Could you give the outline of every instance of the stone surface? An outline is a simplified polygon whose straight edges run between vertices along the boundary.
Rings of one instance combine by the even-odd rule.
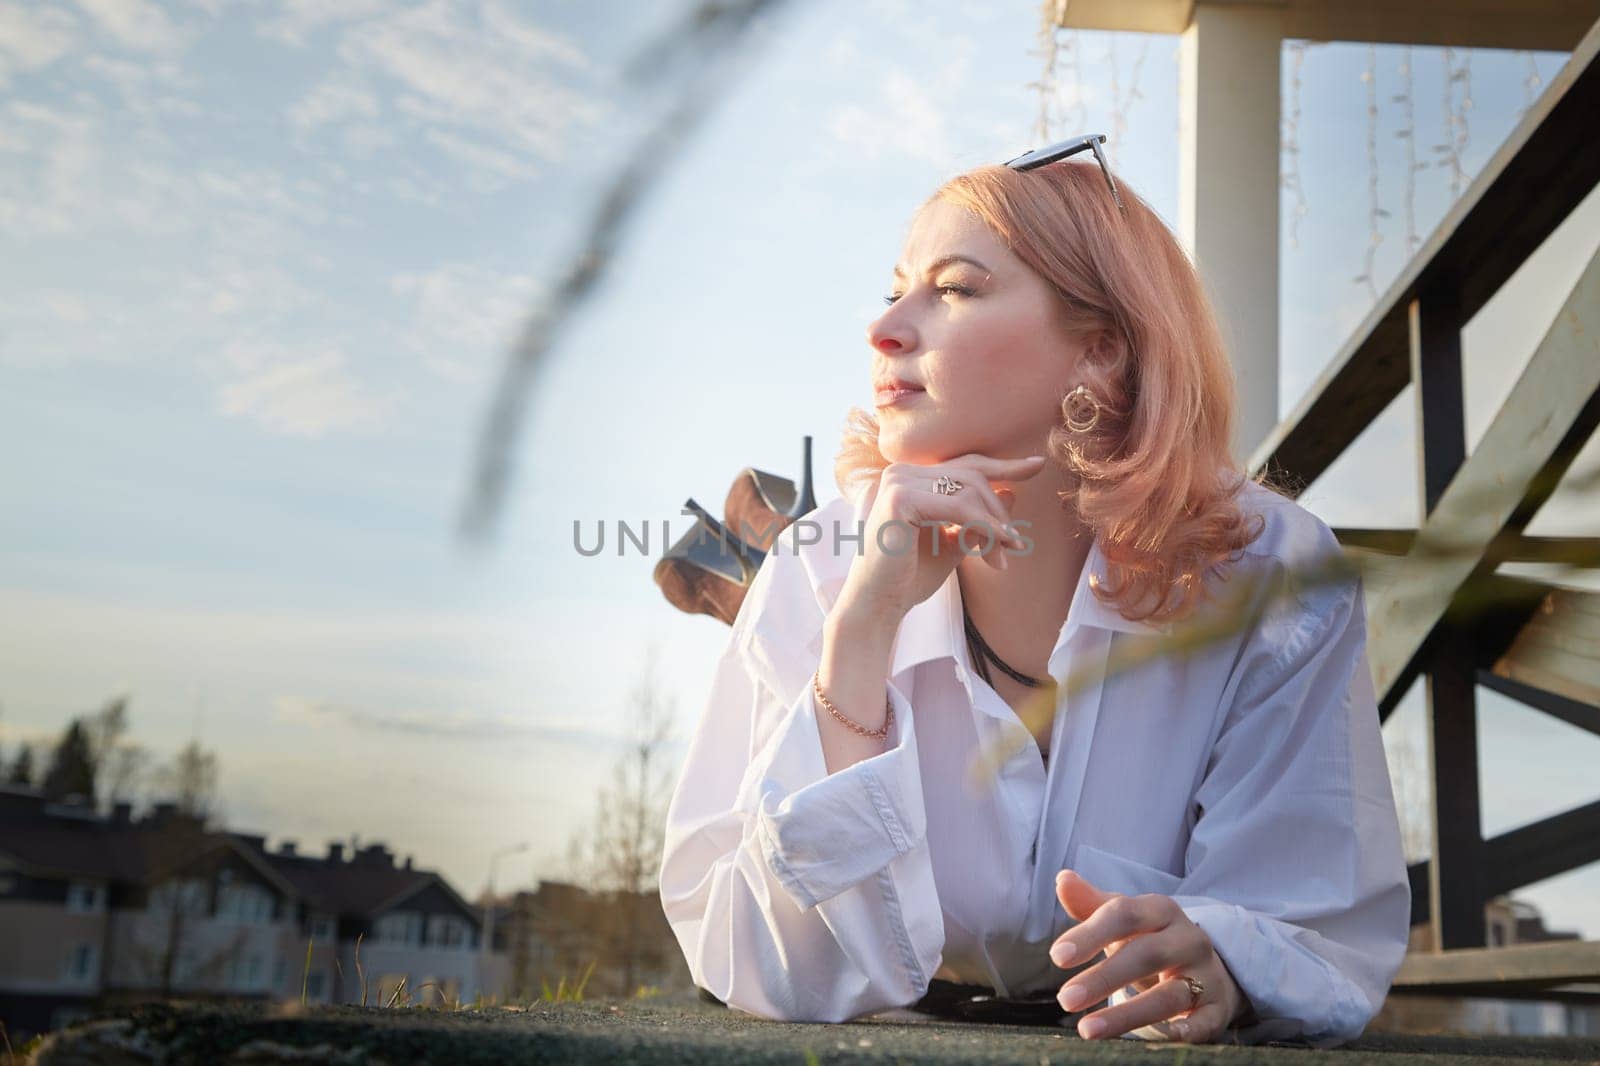
[[[1334,1056],[1340,1065],[1377,1061],[1395,1066],[1526,1064],[1537,1061],[1600,1063],[1600,1038],[1371,1035],[1332,1051],[1290,1047],[1159,1044],[1133,1040],[1083,1041],[1071,1029],[901,1019],[827,1025],[773,1023],[685,997],[647,1000],[534,1003],[527,1007],[450,1010],[394,1008],[324,1007],[304,1011],[264,1004],[150,1005],[129,1008],[51,1035],[35,1054],[36,1066],[172,1063],[443,1063],[480,1064],[600,1061],[622,1063],[982,1063],[1101,1063],[1214,1061],[1236,1066],[1257,1063],[1290,1064]]]

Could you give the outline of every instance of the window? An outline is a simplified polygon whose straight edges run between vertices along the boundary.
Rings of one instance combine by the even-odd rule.
[[[460,917],[445,915],[433,915],[429,922],[428,939],[429,945],[434,947],[459,949],[470,947],[470,929],[468,923]]]
[[[321,1000],[324,994],[325,976],[323,972],[314,970],[307,974],[305,980],[305,989],[308,1000]]]
[[[221,888],[218,901],[217,917],[222,920],[254,925],[271,924],[273,912],[273,899],[270,893],[259,885],[240,883],[229,883]]]
[[[422,915],[414,911],[396,911],[380,917],[376,923],[374,938],[381,943],[406,946],[418,946],[421,940],[422,924]]]
[[[179,950],[173,964],[173,981],[176,986],[188,986],[196,983],[200,976],[200,961],[197,953],[192,947],[184,946]],[[213,973],[217,967],[212,966]]]
[[[96,946],[91,943],[81,943],[74,946],[68,953],[65,968],[65,978],[74,981],[86,981],[94,976],[97,957]]]
[[[324,944],[333,942],[336,938],[337,925],[336,920],[333,916],[325,915],[314,915],[310,923],[310,935],[317,943]]]
[[[98,913],[103,910],[104,899],[103,887],[100,883],[87,881],[72,881],[68,883],[65,905],[66,911],[73,913]]]
[[[265,975],[265,960],[262,954],[254,953],[244,956],[236,953],[230,956],[227,962],[225,982],[228,987],[239,989],[254,989],[263,987],[263,982]]]
[[[169,915],[176,908],[185,914],[199,915],[204,913],[206,902],[206,885],[201,880],[163,881],[149,892],[148,906],[151,911]]]

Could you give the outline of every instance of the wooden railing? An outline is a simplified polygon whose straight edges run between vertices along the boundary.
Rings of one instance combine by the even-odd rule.
[[[1524,531],[1600,423],[1600,255],[1589,263],[1476,448],[1466,453],[1460,331],[1600,181],[1600,153],[1594,146],[1594,116],[1600,113],[1600,27],[1598,23],[1341,350],[1304,400],[1257,449],[1251,463],[1308,486],[1342,454],[1409,383],[1416,387],[1421,514],[1416,530],[1338,530],[1347,551],[1365,564],[1370,660],[1383,719],[1418,678],[1426,676],[1433,794],[1433,858],[1412,866],[1413,924],[1429,924],[1436,954],[1409,957],[1395,987],[1480,994],[1585,994],[1581,982],[1600,982],[1600,941],[1486,949],[1486,903],[1495,896],[1600,860],[1600,800],[1484,840],[1480,824],[1476,689],[1480,684],[1600,737],[1600,595],[1496,573],[1503,562],[1527,559],[1596,565],[1595,538],[1533,538]]]

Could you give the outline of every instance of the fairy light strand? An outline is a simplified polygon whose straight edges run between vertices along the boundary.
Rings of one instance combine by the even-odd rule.
[[[1299,143],[1301,79],[1301,70],[1307,50],[1307,42],[1300,40],[1289,41],[1286,47],[1289,60],[1289,100],[1286,108],[1281,139],[1283,160],[1280,173],[1280,184],[1295,196],[1289,220],[1289,244],[1291,249],[1298,249],[1299,220],[1309,212],[1301,181],[1299,159]]]
[[[1379,178],[1377,151],[1377,122],[1378,118],[1376,64],[1376,45],[1368,44],[1367,65],[1360,78],[1366,86],[1366,145],[1368,168],[1368,209],[1369,237],[1365,255],[1365,271],[1353,280],[1357,283],[1365,283],[1373,300],[1377,299],[1378,294],[1374,277],[1377,246],[1382,242],[1379,219],[1388,215],[1380,206],[1378,194]]]

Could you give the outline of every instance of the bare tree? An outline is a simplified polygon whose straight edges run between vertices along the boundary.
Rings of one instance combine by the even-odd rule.
[[[123,695],[109,701],[101,711],[87,720],[86,726],[89,742],[91,762],[94,768],[99,804],[109,808],[121,800],[130,798],[144,772],[148,759],[148,752],[140,745],[127,740],[129,696]]]
[[[191,740],[174,758],[156,773],[157,788],[176,805],[178,812],[198,821],[203,825],[211,821],[217,813],[218,762],[216,754],[201,747],[197,740]]]
[[[191,920],[210,911],[215,881],[215,858],[209,833],[217,802],[218,763],[216,754],[203,748],[193,739],[156,773],[156,787],[171,805],[158,805],[155,820],[143,837],[150,912],[159,916],[158,942],[147,951],[149,968],[163,995],[171,995],[178,980],[177,967],[188,941]],[[212,958],[200,963],[202,968],[216,968],[238,945],[227,945]]]
[[[652,924],[661,909],[656,894],[663,847],[666,811],[672,790],[672,770],[664,751],[674,738],[674,701],[665,696],[657,675],[658,647],[649,647],[641,677],[630,698],[626,749],[614,765],[611,782],[600,790],[593,825],[574,838],[569,853],[580,878],[595,892],[606,896],[611,904],[604,909],[604,928],[594,930],[598,949],[606,956],[624,994],[635,991],[643,968],[658,960]]]
[[[1401,825],[1404,856],[1408,864],[1428,859],[1432,848],[1431,817],[1432,795],[1430,770],[1424,753],[1409,734],[1398,728],[1401,723],[1397,722],[1385,740],[1385,744],[1396,805]]]

